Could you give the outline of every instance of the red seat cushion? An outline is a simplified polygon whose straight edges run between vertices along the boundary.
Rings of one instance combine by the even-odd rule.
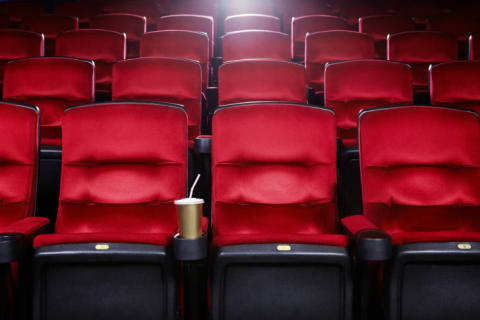
[[[147,244],[160,245],[164,246],[169,244],[172,240],[173,234],[163,233],[147,234],[149,233],[85,233],[71,234],[63,233],[61,234],[48,234],[37,236],[34,241],[34,248],[53,245],[62,244],[87,243],[97,243],[101,242],[114,243],[132,243]]]
[[[433,242],[480,242],[480,232],[476,232],[448,231],[439,231],[437,232],[431,231],[429,232],[395,232],[391,234],[392,239],[392,243],[396,245],[401,245],[410,243]]]
[[[276,233],[274,234],[268,233],[266,234],[238,234],[217,236],[214,238],[213,245],[218,247],[223,246],[245,244],[266,244],[270,243],[305,244],[331,245],[332,246],[346,247],[348,244],[348,236],[337,234],[316,234],[312,235],[292,234],[286,234]]]

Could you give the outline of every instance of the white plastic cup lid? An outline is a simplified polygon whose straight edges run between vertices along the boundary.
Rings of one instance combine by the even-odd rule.
[[[204,200],[203,199],[195,198],[186,198],[182,199],[174,201],[174,204],[177,205],[195,205],[204,204]]]

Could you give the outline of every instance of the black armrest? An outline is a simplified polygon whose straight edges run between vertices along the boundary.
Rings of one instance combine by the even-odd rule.
[[[392,255],[392,241],[390,236],[381,230],[373,229],[359,231],[356,237],[356,243],[357,255],[361,260],[370,261],[382,261],[389,260]]]
[[[204,154],[206,155],[211,154],[211,140],[212,140],[210,136],[200,136],[195,139],[194,146],[195,151],[200,154]]]
[[[207,241],[207,236],[202,234],[202,237],[195,239],[186,239],[180,238],[177,233],[173,240],[173,247],[174,253],[176,260],[183,261],[193,261],[202,260],[207,257],[207,250],[208,246]]]
[[[19,258],[23,256],[24,251],[25,247],[24,245],[25,241],[25,236],[20,233],[5,233],[0,235],[0,263],[8,263],[19,260]]]

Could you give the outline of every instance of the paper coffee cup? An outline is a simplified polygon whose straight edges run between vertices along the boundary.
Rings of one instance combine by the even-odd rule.
[[[204,200],[195,198],[186,198],[177,200],[173,203],[177,206],[178,222],[180,230],[180,237],[187,239],[196,239],[202,237],[202,225],[201,221],[203,209]]]

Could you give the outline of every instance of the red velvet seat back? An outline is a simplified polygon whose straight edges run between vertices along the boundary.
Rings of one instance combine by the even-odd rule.
[[[303,60],[305,56],[305,42],[306,34],[315,32],[335,30],[348,30],[349,28],[347,22],[339,17],[322,15],[311,15],[295,18],[293,17],[291,31],[291,49],[292,59],[297,60]]]
[[[104,11],[108,13],[125,13],[145,17],[149,30],[154,30],[159,17],[167,13],[167,7],[159,2],[161,1],[139,0],[130,0],[126,1],[116,1],[109,5],[104,7]]]
[[[102,6],[92,2],[87,2],[84,1],[80,2],[66,2],[56,5],[56,13],[62,15],[73,16],[79,18],[79,23],[87,24],[90,22],[90,18],[94,16],[102,13]]]
[[[276,0],[277,10],[277,15],[283,16],[283,31],[286,32],[291,33],[292,23],[292,18],[302,17],[310,15],[328,15],[331,13],[331,9],[329,5],[323,1],[311,0],[297,0],[293,1],[289,0]]]
[[[337,135],[347,147],[357,145],[357,128],[358,114],[362,109],[413,103],[412,71],[408,65],[382,60],[357,60],[328,64],[325,71],[325,106],[334,110],[336,115]]]
[[[225,63],[219,69],[219,83],[218,87],[219,101],[219,105],[253,101],[280,101],[306,103],[305,68],[301,65],[289,62],[274,60],[239,60]]]
[[[94,98],[94,64],[88,61],[71,58],[49,57],[42,57],[38,58],[27,58],[10,62],[6,65],[4,77],[3,94],[3,100],[25,103],[38,106],[41,112],[41,144],[46,145],[61,145],[61,128],[64,111],[68,106],[93,102]]]
[[[480,22],[474,19],[469,19],[464,17],[445,15],[434,17],[429,18],[427,24],[427,30],[448,33],[453,34],[457,36],[457,40],[467,41],[469,36],[480,32]]]
[[[430,87],[431,103],[434,105],[441,105],[446,106],[459,107],[467,109],[471,109],[477,112],[480,112],[480,61],[454,61],[433,66],[430,71]]]
[[[324,71],[326,63],[345,60],[366,59],[375,58],[375,48],[373,38],[368,35],[362,33],[351,31],[326,31],[307,34],[305,44],[306,81],[308,86],[318,92],[323,92],[324,82]]]
[[[480,60],[480,37],[477,35],[471,35],[469,39],[469,60]]]
[[[28,30],[44,34],[45,38],[45,55],[50,56],[55,56],[55,40],[58,34],[64,31],[69,30],[74,30],[78,29],[78,25],[79,23],[78,18],[69,16],[58,15],[52,14],[47,14],[43,15],[32,15],[24,17],[21,22],[21,29]]]
[[[56,56],[72,57],[95,61],[96,92],[107,93],[111,91],[112,75],[112,68],[114,63],[126,59],[126,34],[108,30],[92,29],[81,29],[83,30],[70,31],[61,33],[57,38],[56,43]]]
[[[157,27],[158,30],[183,30],[190,31],[203,32],[207,34],[210,42],[210,57],[213,57],[214,47],[214,22],[213,17],[209,16],[194,15],[184,14],[179,14],[177,15],[170,15],[161,17],[158,22]]]
[[[5,29],[0,31],[0,43],[4,44],[0,48],[0,84],[3,84],[3,75],[6,64],[11,60],[21,58],[43,56],[44,52],[44,36],[41,34],[29,31],[17,30],[9,30]]]
[[[214,237],[251,237],[269,239],[271,235],[282,234],[286,237],[294,235],[315,235],[336,232],[336,143],[334,114],[330,110],[304,105],[273,102],[275,103],[255,103],[229,106],[217,110],[214,116],[212,132],[212,178],[213,188],[212,193]]]
[[[374,38],[375,42],[377,57],[382,58],[386,58],[387,45],[386,43],[387,35],[402,32],[411,31],[415,30],[415,25],[413,20],[404,16],[390,15],[376,15],[359,18],[359,32],[368,34]]]
[[[417,107],[406,106],[380,110],[372,110],[361,114],[359,122],[359,141],[364,213],[370,221],[389,233],[441,231],[480,231],[480,222],[478,212],[480,204],[480,140],[480,123],[478,115],[472,112],[458,109],[425,106]]]
[[[116,101],[123,100],[137,100],[158,101],[178,104],[184,106],[188,115],[189,137],[191,141],[201,133],[201,101],[202,97],[201,74],[201,68],[199,64],[191,60],[146,57],[122,61],[114,65],[113,72],[112,98]]]
[[[187,31],[181,30],[162,30],[164,31],[148,32],[142,37],[140,45],[140,57],[179,58],[193,60],[199,62],[202,68],[202,87],[204,91],[207,88],[209,79],[210,64],[209,45],[209,40],[207,34],[202,32]]]
[[[0,148],[0,226],[4,227],[29,216],[33,216],[35,205],[35,195],[37,187],[37,169],[39,142],[39,114],[38,109],[32,107],[8,103],[4,102],[0,102],[0,135],[3,139]]]
[[[403,62],[411,65],[413,69],[415,91],[426,91],[428,88],[428,69],[429,65],[453,60],[456,60],[458,55],[458,46],[455,36],[439,32],[419,31],[397,33],[389,36],[387,40],[387,56],[388,60]]]
[[[224,33],[246,30],[264,30],[280,32],[281,30],[281,20],[277,17],[271,15],[255,14],[242,14],[226,17],[224,24]]]
[[[178,0],[174,1],[169,1],[169,8],[168,12],[172,15],[182,15],[186,14],[195,15],[207,16],[212,17],[214,21],[218,21],[218,9],[219,5],[218,1],[214,0]],[[214,23],[215,36],[219,34],[218,29],[220,23]]]
[[[144,102],[127,102],[123,103],[107,103],[73,108],[66,111],[63,127],[64,143],[62,157],[62,169],[59,210],[56,225],[56,233],[167,233],[173,235],[177,229],[176,212],[173,201],[185,196],[186,184],[187,118],[183,109],[178,106]]]
[[[223,36],[222,43],[223,54],[222,56],[224,62],[243,59],[275,59],[279,60],[290,61],[290,38],[287,34],[271,31],[248,30],[246,31],[239,31],[229,33]]]
[[[91,19],[90,28],[111,30],[126,34],[127,40],[127,58],[139,57],[139,40],[146,31],[146,17],[131,14],[113,13],[111,14],[97,15]]]
[[[352,27],[356,27],[359,23],[359,18],[369,16],[383,14],[387,13],[387,8],[385,8],[383,2],[378,2],[374,3],[371,1],[350,1],[343,4],[340,8],[339,15],[347,21]]]

